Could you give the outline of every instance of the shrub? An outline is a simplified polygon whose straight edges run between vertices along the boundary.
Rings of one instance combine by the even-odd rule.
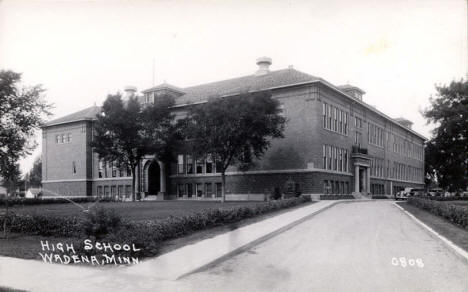
[[[383,195],[372,195],[372,199],[389,199],[387,196]]]
[[[81,232],[81,226],[79,220],[75,217],[59,217],[43,215],[19,215],[11,213],[8,217],[8,223],[7,225],[10,232],[29,234],[46,236],[67,237],[77,237]],[[3,215],[0,219],[0,225],[2,226],[5,219]]]
[[[82,229],[85,235],[94,237],[99,240],[108,234],[111,233],[119,228],[122,222],[120,215],[116,213],[114,209],[107,209],[103,207],[99,207],[94,209],[87,213],[84,221],[82,223]]]
[[[355,199],[353,195],[320,195],[320,200],[333,200],[350,199]]]
[[[70,203],[69,199],[77,203],[93,202],[97,200],[100,202],[109,202],[113,201],[112,198],[107,198],[87,197],[71,197],[66,199],[64,198],[59,197],[55,198],[9,198],[8,202],[10,206],[15,205],[27,205],[50,204],[59,204]],[[5,198],[0,198],[0,206],[7,204]]]
[[[22,215],[11,215],[11,231],[20,233],[35,234],[47,236],[68,237],[74,238],[76,251],[83,254],[91,253],[84,250],[83,240],[90,237],[92,241],[123,244],[133,244],[142,250],[137,253],[122,251],[115,251],[115,255],[145,257],[157,255],[162,242],[184,236],[197,231],[221,225],[225,225],[237,222],[244,219],[272,212],[279,209],[288,208],[311,201],[310,195],[287,199],[260,203],[254,206],[235,207],[227,209],[208,209],[200,212],[178,217],[169,217],[161,221],[150,220],[134,222],[123,220],[113,209],[98,208],[94,210],[85,217],[81,219],[74,217],[55,217],[43,215],[36,216]],[[0,223],[4,223],[1,217]],[[96,254],[96,250],[90,251]]]
[[[427,211],[433,214],[444,218],[450,221],[463,227],[468,229],[468,208],[461,206],[455,205],[445,202],[441,202],[425,198],[411,197],[407,200],[408,204],[415,206],[419,208]]]

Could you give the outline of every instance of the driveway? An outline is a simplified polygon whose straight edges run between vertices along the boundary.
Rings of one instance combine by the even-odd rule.
[[[389,201],[376,201],[339,204],[303,223],[212,268],[179,280],[180,291],[444,291],[468,291],[468,262],[455,254],[436,238],[417,224]]]

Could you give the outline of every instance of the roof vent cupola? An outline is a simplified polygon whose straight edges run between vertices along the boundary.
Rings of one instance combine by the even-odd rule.
[[[134,86],[126,86],[124,89],[125,94],[125,98],[132,98],[136,96],[137,88]]]
[[[261,58],[257,58],[256,63],[258,65],[258,69],[255,73],[256,76],[260,76],[268,74],[270,71],[269,67],[272,63],[272,59],[268,57],[259,57]]]

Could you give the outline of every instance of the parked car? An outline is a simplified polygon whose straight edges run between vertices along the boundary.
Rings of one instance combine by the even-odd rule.
[[[406,200],[410,195],[410,191],[411,193],[412,188],[405,188],[405,189],[396,193],[395,194],[395,200]]]
[[[442,189],[438,188],[433,188],[435,189],[430,189],[427,194],[427,196],[436,197],[441,197],[445,196],[445,192]]]
[[[409,196],[425,196],[426,194],[426,193],[425,189],[421,189],[416,188],[412,189],[411,190],[409,193]]]

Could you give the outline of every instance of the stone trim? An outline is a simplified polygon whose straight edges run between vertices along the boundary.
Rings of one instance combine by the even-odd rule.
[[[317,172],[333,174],[338,175],[352,176],[351,173],[328,170],[314,168],[312,169],[299,169],[277,170],[267,170],[245,171],[246,172],[236,171],[226,172],[226,176],[259,174],[270,174],[293,173],[312,173]],[[181,174],[171,175],[170,178],[185,178],[208,177],[220,177],[221,173],[205,173],[201,174]]]

